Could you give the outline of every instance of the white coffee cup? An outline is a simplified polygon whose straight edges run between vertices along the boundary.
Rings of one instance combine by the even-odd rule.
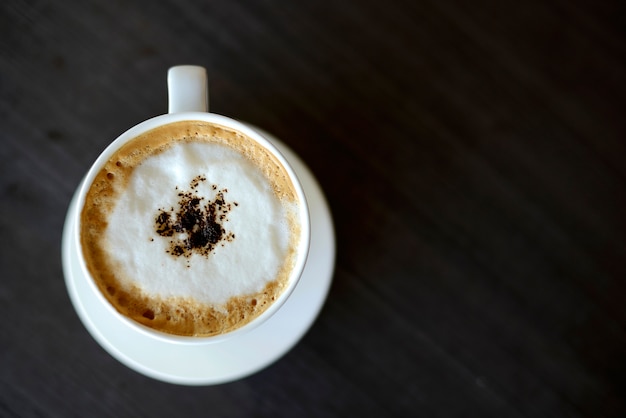
[[[303,271],[309,250],[310,230],[310,216],[302,186],[295,173],[283,155],[257,130],[248,125],[224,116],[208,112],[208,92],[206,72],[204,68],[195,66],[179,66],[171,68],[168,72],[169,113],[145,121],[133,127],[122,134],[106,148],[93,164],[83,180],[75,197],[76,209],[67,221],[73,232],[70,238],[74,245],[68,247],[77,253],[70,256],[78,261],[71,275],[85,278],[99,303],[119,320],[115,323],[128,328],[134,332],[141,333],[155,339],[172,343],[187,345],[207,344],[229,339],[248,332],[264,322],[280,309],[295,287]],[[112,155],[124,144],[142,134],[163,125],[187,120],[208,122],[239,131],[259,144],[276,158],[288,174],[301,206],[299,210],[301,233],[295,261],[287,286],[273,303],[262,313],[250,322],[232,331],[211,336],[181,336],[158,331],[138,323],[118,312],[102,293],[90,274],[83,257],[80,237],[81,225],[81,209],[85,202],[85,197],[95,177]]]

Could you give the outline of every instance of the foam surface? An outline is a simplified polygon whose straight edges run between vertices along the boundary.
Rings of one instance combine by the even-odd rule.
[[[185,121],[159,127],[128,142],[115,153],[96,176],[87,193],[81,215],[81,244],[86,264],[102,293],[119,312],[143,324],[161,331],[181,335],[214,335],[238,328],[262,314],[285,289],[295,262],[301,229],[298,222],[300,207],[294,187],[285,169],[272,154],[253,140],[231,129],[199,121]],[[200,225],[208,231],[199,241],[204,247],[198,246],[197,240],[190,244],[189,239]]]
[[[258,168],[235,151],[222,145],[206,143],[181,143],[156,156],[150,157],[133,172],[125,192],[114,209],[105,233],[108,251],[112,259],[121,266],[120,281],[123,286],[137,285],[148,294],[164,297],[192,297],[201,303],[224,304],[233,296],[256,293],[274,279],[288,250],[290,230],[285,221],[284,208],[275,197],[271,187]],[[219,244],[211,254],[205,255],[192,253],[189,258],[167,254],[171,238],[159,236],[155,231],[155,221],[159,208],[178,208],[179,191],[189,191],[192,180],[201,173],[207,180],[199,183],[195,192],[206,200],[214,200],[218,190],[226,189],[224,200],[234,204],[223,225],[225,230],[236,237],[231,241]],[[185,233],[175,233],[173,238],[184,238]]]

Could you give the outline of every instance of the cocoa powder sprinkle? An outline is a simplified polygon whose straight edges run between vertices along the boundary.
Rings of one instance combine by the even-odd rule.
[[[231,203],[227,202],[225,195],[227,189],[218,189],[218,185],[211,185],[212,190],[217,190],[215,197],[210,201],[204,197],[198,196],[194,193],[201,182],[207,181],[205,177],[197,176],[189,184],[191,191],[182,191],[178,193],[178,209],[171,208],[171,210],[159,209],[155,221],[155,232],[163,237],[173,237],[169,243],[169,247],[166,252],[176,257],[182,256],[188,258],[194,253],[205,256],[213,252],[217,245],[233,241],[235,237],[232,233],[227,232],[224,225],[228,220],[227,214],[233,209]],[[175,190],[181,190],[177,186]],[[237,202],[232,204],[238,206]]]

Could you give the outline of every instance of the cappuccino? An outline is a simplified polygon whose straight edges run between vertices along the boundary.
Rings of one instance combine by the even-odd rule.
[[[153,329],[174,335],[207,336],[222,334],[237,329],[258,317],[277,299],[288,285],[298,254],[302,231],[299,212],[304,210],[288,172],[273,154],[253,139],[234,129],[204,121],[182,121],[160,126],[125,143],[113,154],[96,175],[86,194],[80,217],[80,241],[86,265],[100,291],[117,311],[129,318]]]

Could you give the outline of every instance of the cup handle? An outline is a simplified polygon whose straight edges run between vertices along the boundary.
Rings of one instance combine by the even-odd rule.
[[[193,112],[208,112],[208,86],[206,69],[200,66],[186,65],[171,67],[168,71],[168,76],[167,80],[168,88],[168,113]]]

